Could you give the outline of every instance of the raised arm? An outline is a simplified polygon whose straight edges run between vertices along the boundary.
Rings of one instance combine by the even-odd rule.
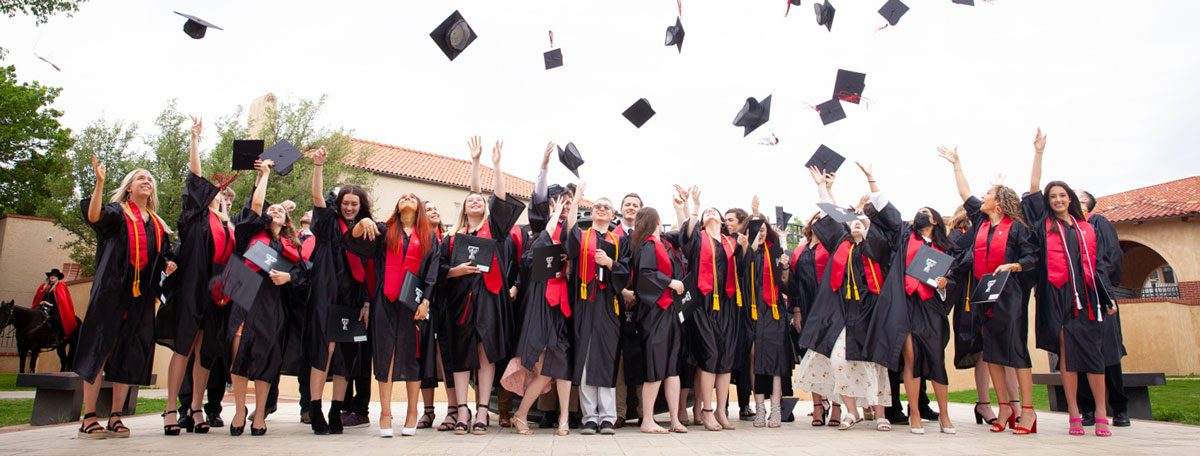
[[[1031,174],[1030,187],[1029,194],[1037,193],[1041,188],[1040,184],[1042,172],[1042,161],[1043,153],[1046,141],[1046,137],[1038,127],[1035,139],[1033,143],[1035,151]]]
[[[254,191],[251,202],[251,210],[257,214],[261,215],[264,203],[268,179],[270,174],[270,170],[273,166],[273,161],[269,160],[257,160],[255,166],[258,173]]]
[[[312,154],[312,157],[314,166],[312,180],[312,187],[311,189],[314,207],[325,208],[326,206],[323,194],[323,167],[328,155],[327,151],[323,146]]]
[[[482,152],[481,139],[479,136],[475,136],[470,139],[468,143],[470,154],[472,161],[470,181],[470,190],[477,193],[481,193],[480,160]]]
[[[687,218],[687,209],[688,191],[678,185],[674,185],[676,193],[672,197],[673,201],[673,205],[676,215],[676,227],[681,230],[685,221]]]
[[[698,186],[693,185],[690,189],[689,192],[693,203],[689,217],[689,228],[694,227],[699,223],[699,217],[702,210],[700,203],[700,190]]]
[[[880,191],[872,172],[873,167],[870,163],[865,166],[860,163],[856,161],[856,164],[864,174],[869,184],[870,190],[873,193],[877,193]]]
[[[938,150],[939,156],[951,163],[953,167],[958,191],[961,198],[964,202],[971,197],[971,192],[961,165],[961,162],[957,153],[957,148],[950,149],[944,146],[939,146]]]
[[[505,181],[503,173],[501,169],[501,153],[503,145],[503,141],[497,141],[493,148],[492,154],[494,193],[495,197],[500,200],[504,200],[506,196]]]
[[[96,223],[100,221],[101,217],[101,211],[103,204],[103,190],[106,173],[104,165],[99,163],[97,155],[93,155],[92,162],[96,179],[94,190],[89,204],[87,216],[91,223]]]
[[[578,208],[582,200],[584,192],[587,186],[586,182],[581,182],[578,186],[575,192],[572,203],[567,215],[564,233],[569,233],[574,226],[577,218]],[[551,218],[557,218],[557,213],[552,213]]]
[[[828,175],[824,173],[815,166],[810,166],[808,169],[813,180],[816,185],[820,202],[829,202],[834,205],[829,188],[826,184],[826,179]]]
[[[756,194],[752,199],[751,204],[751,208],[752,216],[757,218],[762,216],[759,209],[760,203],[759,199]]]
[[[198,176],[203,177],[198,143],[200,135],[202,131],[202,119],[189,116],[193,124],[190,131],[189,171]]]

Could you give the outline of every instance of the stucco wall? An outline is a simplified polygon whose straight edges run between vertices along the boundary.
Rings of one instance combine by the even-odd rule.
[[[391,215],[395,205],[401,195],[410,192],[414,193],[423,200],[430,201],[437,205],[443,222],[448,229],[452,229],[461,209],[461,205],[468,192],[466,189],[453,188],[449,186],[375,174],[374,179],[374,187],[371,195],[374,215],[380,221],[384,221]],[[527,213],[523,212],[518,224],[527,223]],[[523,203],[528,204],[528,199],[522,199]]]
[[[62,248],[75,237],[47,220],[8,216],[0,219],[0,300],[5,301],[13,298],[18,305],[29,307],[39,285],[46,280],[45,272],[55,268],[62,269],[65,262],[70,262],[69,251]]]
[[[1127,223],[1115,225],[1120,240],[1136,242],[1154,250],[1173,268],[1178,282],[1200,280],[1200,220],[1184,221],[1180,218],[1139,223]],[[1125,271],[1126,275],[1122,280],[1122,284],[1128,284],[1132,281],[1138,281],[1137,286],[1141,286],[1140,280],[1144,280],[1144,274],[1140,277],[1133,277],[1135,271]]]

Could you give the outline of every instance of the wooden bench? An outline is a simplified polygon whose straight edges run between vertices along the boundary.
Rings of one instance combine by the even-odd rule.
[[[1151,403],[1148,393],[1148,387],[1166,385],[1165,373],[1123,373],[1124,392],[1129,401],[1128,406],[1128,413],[1131,418],[1153,420]],[[1033,374],[1034,385],[1046,385],[1051,410],[1061,412],[1067,412],[1067,403],[1062,384],[1062,376],[1058,373]],[[1109,408],[1110,415],[1113,410]]]
[[[79,421],[83,404],[83,380],[74,372],[59,372],[55,373],[27,373],[17,374],[16,387],[32,387],[36,390],[30,425],[37,426]],[[102,383],[96,406],[97,414],[100,418],[107,417],[112,407],[112,383],[106,380]],[[132,415],[136,413],[139,386],[131,385],[124,406],[122,415]],[[152,374],[150,383],[156,382],[156,374]]]

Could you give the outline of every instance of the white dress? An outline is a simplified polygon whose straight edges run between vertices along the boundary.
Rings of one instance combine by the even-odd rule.
[[[881,365],[864,361],[848,361],[845,357],[845,329],[839,334],[831,353],[832,359],[810,349],[801,361],[798,375],[793,386],[798,389],[822,395],[836,402],[845,402],[846,396],[854,399],[859,407],[879,405],[889,406],[892,401],[887,369]]]

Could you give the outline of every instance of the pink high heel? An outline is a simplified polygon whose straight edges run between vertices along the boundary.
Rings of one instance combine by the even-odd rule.
[[[1112,436],[1111,430],[1107,429],[1099,429],[1098,426],[1095,430],[1095,435],[1102,437],[1108,437]],[[1102,424],[1109,425],[1110,421],[1105,418],[1096,418],[1095,421],[1098,424]]]
[[[1082,418],[1070,418],[1069,421],[1070,424],[1079,423],[1079,427],[1073,426],[1069,427],[1069,435],[1076,436],[1081,436],[1085,435],[1085,430],[1082,426]]]

